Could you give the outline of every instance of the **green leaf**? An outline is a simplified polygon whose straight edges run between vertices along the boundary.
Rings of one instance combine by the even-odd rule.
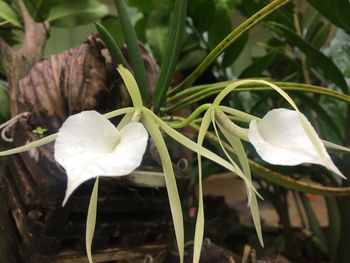
[[[244,78],[253,77],[257,77],[261,76],[263,72],[269,68],[274,62],[277,56],[276,52],[273,51],[259,58],[255,59],[253,63],[242,71],[242,72],[239,76],[240,79]]]
[[[51,8],[59,4],[63,0],[24,0],[24,5],[25,3],[26,8],[34,20],[38,22],[42,22],[46,20],[48,18]]]
[[[150,46],[151,47],[157,61],[161,62],[163,59],[167,54],[165,53],[166,49],[166,42],[168,35],[168,27],[160,25],[155,25],[157,26],[151,26],[146,29],[145,34],[147,42]]]
[[[11,6],[4,1],[0,1],[0,18],[6,21],[8,21],[12,24],[16,26],[21,27],[21,24],[18,19],[17,15],[13,9],[12,10]]]
[[[231,14],[230,9],[219,1],[218,0],[215,6],[215,15],[209,28],[208,29],[208,42],[211,48],[213,48],[225,38],[232,30]]]
[[[305,41],[294,32],[288,28],[281,24],[275,23],[270,22],[269,24],[271,29],[278,33],[281,37],[286,38],[288,44],[298,47],[306,56],[309,62],[317,68],[322,71],[323,75],[330,81],[331,81],[344,91],[346,94],[348,90],[347,84],[342,74],[337,66],[335,66],[331,59],[330,59],[321,52],[315,48]]]
[[[174,225],[175,233],[179,252],[180,262],[182,263],[184,259],[184,229],[182,209],[178,191],[175,177],[170,156],[165,143],[162,135],[157,124],[153,118],[153,116],[146,112],[143,112],[142,121],[150,135],[159,153],[165,176],[165,180],[168,193],[169,202]]]
[[[207,30],[213,21],[215,14],[215,5],[214,0],[191,0],[188,5],[189,13],[189,15],[192,19],[194,25],[197,30],[202,33]]]
[[[184,35],[185,31],[185,27],[187,8],[187,0],[176,0],[173,13],[170,22],[168,39],[166,45],[166,55],[163,60],[154,92],[153,104],[155,111],[159,111],[160,107],[164,104],[166,100],[165,98],[169,88],[174,72],[176,68],[176,64],[179,56]]]
[[[105,5],[95,0],[73,0],[75,1],[67,0],[63,0],[60,4],[52,8],[48,17],[48,21],[54,26],[61,27],[71,27],[83,24],[91,23],[96,20],[108,14],[108,7]]]
[[[152,11],[156,8],[156,4],[154,0],[129,0],[128,3],[128,4],[130,7],[134,7],[138,9],[139,11],[144,13],[148,13]]]
[[[348,35],[343,31],[338,29],[336,32],[335,36],[332,40],[330,44],[329,50],[330,56],[334,62],[344,75],[345,77],[350,78],[350,35]]]
[[[104,18],[102,18],[100,23],[103,25],[113,38],[116,43],[121,47],[125,44],[125,40],[123,34],[121,26],[120,21],[117,17],[112,16],[108,16]]]
[[[350,31],[349,14],[350,8],[350,4],[349,0],[306,0],[314,7],[323,15],[330,21],[337,26],[345,30],[349,35]]]
[[[122,53],[118,45],[114,40],[114,39],[108,30],[101,24],[97,22],[95,22],[95,24],[96,28],[105,44],[107,48],[108,49],[114,63],[117,64],[121,64],[126,68],[129,66]]]
[[[215,1],[215,13],[211,23],[208,29],[208,42],[211,48],[213,48],[223,40],[227,35],[231,33],[232,29],[232,12],[230,7],[226,1]],[[227,48],[224,52],[222,64],[225,67],[229,67],[232,63],[238,56],[247,41],[248,34],[245,34],[240,38],[231,46]]]
[[[247,43],[249,38],[249,34],[248,33],[244,33],[240,38],[238,38],[232,46],[226,50],[223,56],[222,66],[223,65],[225,67],[229,67],[239,56],[245,47]]]
[[[85,238],[86,246],[86,250],[88,257],[89,263],[93,263],[91,250],[92,246],[93,236],[94,234],[96,221],[97,211],[98,191],[99,177],[97,177],[95,181],[94,185],[90,199],[87,216],[86,225],[86,240]]]
[[[202,49],[196,49],[182,55],[178,63],[177,64],[177,68],[182,70],[186,70],[187,69],[192,68],[197,65],[203,60],[207,53]]]
[[[115,0],[114,2],[118,12],[118,14],[122,28],[124,38],[126,42],[128,55],[130,60],[130,66],[132,67],[138,86],[142,99],[146,102],[147,100],[147,93],[148,85],[144,62],[142,59],[141,52],[138,40],[133,26],[131,22],[126,4],[124,0]]]

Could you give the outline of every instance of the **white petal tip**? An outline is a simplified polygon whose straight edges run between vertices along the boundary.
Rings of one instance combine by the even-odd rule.
[[[87,180],[80,181],[82,180],[69,180],[69,178],[68,177],[67,186],[67,187],[64,199],[62,203],[62,206],[65,206],[68,200],[73,193],[82,183],[86,181]]]

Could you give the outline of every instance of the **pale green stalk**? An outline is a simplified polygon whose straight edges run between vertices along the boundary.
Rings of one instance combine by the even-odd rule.
[[[221,131],[229,143],[236,154],[243,170],[243,174],[247,176],[248,180],[252,182],[252,178],[250,168],[249,161],[244,149],[243,145],[241,141],[238,137],[233,136],[225,129],[218,124]],[[253,192],[252,195],[248,202],[251,212],[254,224],[259,241],[262,247],[264,247],[264,244],[260,219],[260,215],[256,196]],[[228,158],[233,161],[230,156],[225,149],[225,147],[221,144],[223,150]],[[249,189],[246,190],[249,192]]]
[[[201,115],[201,113],[209,108],[211,104],[204,104],[200,106],[193,112],[191,114],[189,117],[178,123],[170,124],[169,125],[173,128],[178,129],[186,126],[197,118],[200,113]]]
[[[0,152],[0,156],[5,156],[27,151],[31,149],[36,148],[49,143],[55,140],[57,136],[57,132],[56,134],[53,134],[38,140],[27,144],[22,146],[18,147],[8,150],[2,151]]]
[[[202,180],[202,162],[201,155],[202,154],[198,153],[198,209],[195,229],[194,244],[193,259],[193,263],[199,262],[204,234],[204,225],[205,225],[203,197]],[[211,113],[209,109],[205,114],[202,120],[197,140],[197,145],[202,145],[207,131],[209,127],[210,123],[210,117]]]
[[[123,80],[130,96],[132,100],[133,105],[136,111],[141,112],[143,105],[142,98],[137,84],[135,79],[131,73],[130,71],[129,71],[120,64],[121,65],[118,65],[117,69]],[[119,1],[121,0],[116,0]]]
[[[87,255],[88,257],[89,263],[93,263],[91,250],[94,232],[95,228],[97,211],[98,191],[99,177],[97,177],[95,181],[94,185],[90,199],[87,216],[86,225],[86,238],[85,242]]]
[[[174,226],[178,249],[179,253],[180,261],[182,263],[184,258],[184,231],[182,209],[174,173],[170,156],[165,143],[162,135],[156,122],[155,121],[153,116],[146,111],[144,111],[142,115],[142,121],[151,136],[160,156],[165,176],[165,180],[168,193],[169,202]]]
[[[203,99],[217,94],[226,87],[234,82],[230,81],[226,81],[218,83],[209,85],[204,85],[192,87],[178,93],[173,96],[168,98],[168,102],[178,102],[174,104],[165,108],[161,109],[162,112],[172,112],[182,108],[193,103]],[[278,86],[283,90],[287,91],[289,90],[299,92],[307,92],[324,95],[330,97],[337,99],[346,103],[350,103],[350,96],[346,94],[327,88],[313,85],[297,83],[281,82],[269,82]],[[236,88],[234,91],[238,92],[249,91],[259,92],[273,90],[273,88],[269,86],[260,87],[253,83],[253,85],[248,83]]]

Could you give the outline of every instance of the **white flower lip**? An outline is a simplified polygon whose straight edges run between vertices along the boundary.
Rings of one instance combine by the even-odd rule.
[[[57,162],[66,170],[67,176],[67,188],[63,204],[64,206],[69,197],[78,186],[89,179],[99,176],[121,176],[129,174],[140,165],[147,146],[148,134],[142,123],[136,122],[131,122],[119,131],[102,115],[95,111],[85,111],[80,113],[70,116],[63,124],[59,131],[55,144],[54,156]]]
[[[250,142],[263,160],[271,164],[291,166],[306,163],[310,163],[322,165],[331,171],[344,178],[344,176],[334,164],[326,150],[326,148],[309,121],[302,115],[308,126],[308,127],[316,137],[324,158],[321,157],[310,140],[301,122],[299,113],[293,110],[280,108],[269,111],[258,124],[257,120],[252,120],[249,126],[248,137]]]

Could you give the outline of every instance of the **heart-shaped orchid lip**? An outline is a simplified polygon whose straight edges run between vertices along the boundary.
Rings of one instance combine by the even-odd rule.
[[[325,146],[310,123],[305,116],[293,110],[280,108],[269,111],[263,118],[261,121],[252,120],[249,126],[248,137],[250,142],[255,148],[257,152],[263,160],[271,164],[292,166],[304,163],[310,163],[322,165],[331,171],[344,178],[346,178],[334,164],[326,150]],[[312,136],[317,139],[313,143],[317,143],[320,150],[318,151],[306,132],[300,118],[303,118],[308,130],[312,133]]]
[[[54,149],[54,156],[57,162],[66,170],[67,176],[67,187],[63,205],[65,204],[72,193],[79,185],[88,180],[100,176],[119,176],[128,175],[140,165],[147,146],[148,138],[148,133],[142,124],[138,122],[131,122],[118,131],[114,125],[102,115],[95,111],[85,111],[80,113],[70,116],[63,124],[58,133]]]

